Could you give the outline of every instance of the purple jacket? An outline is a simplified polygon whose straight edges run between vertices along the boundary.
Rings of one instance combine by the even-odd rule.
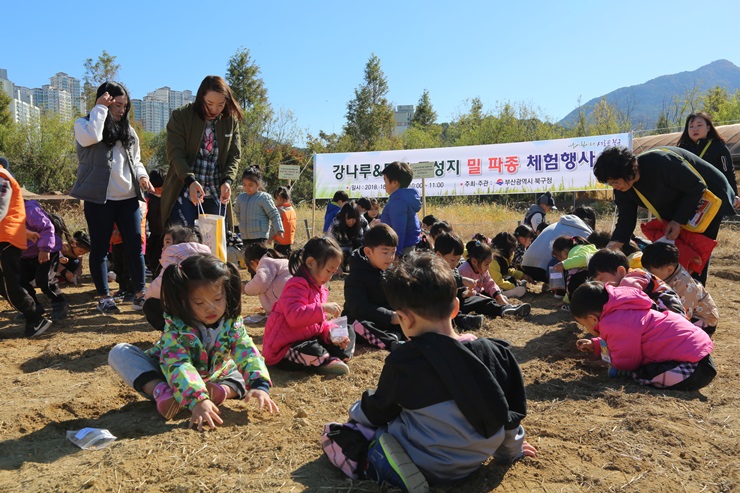
[[[26,222],[26,228],[28,232],[37,232],[41,237],[35,242],[27,241],[27,249],[22,252],[21,258],[34,258],[38,256],[39,252],[47,252],[51,253],[60,251],[62,247],[62,241],[60,235],[56,234],[53,224],[41,207],[37,201],[25,200]]]
[[[659,312],[651,309],[653,302],[646,294],[636,288],[626,287],[615,287],[606,285],[609,299],[603,308],[601,317],[595,329],[602,337],[592,339],[595,354],[601,355],[601,340],[605,342],[612,366],[617,369],[631,371],[649,363],[670,361],[689,362],[697,362],[712,352],[713,344],[708,334],[680,315],[671,311]]]

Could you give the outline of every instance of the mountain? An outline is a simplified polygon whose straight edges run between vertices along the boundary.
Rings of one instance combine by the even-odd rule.
[[[575,125],[579,111],[582,107],[589,117],[595,104],[603,98],[610,104],[628,113],[635,129],[640,128],[647,129],[654,128],[660,113],[664,106],[669,110],[673,96],[681,98],[696,87],[701,94],[718,85],[733,93],[740,88],[740,68],[729,61],[722,59],[701,67],[694,71],[688,71],[670,75],[661,76],[641,84],[617,89],[605,95],[590,100],[564,117],[559,123],[568,127]]]

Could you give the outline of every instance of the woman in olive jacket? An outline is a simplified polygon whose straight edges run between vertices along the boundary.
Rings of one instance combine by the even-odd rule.
[[[210,214],[226,213],[227,218],[231,217],[230,210],[231,186],[236,178],[240,157],[239,123],[243,118],[243,113],[230,88],[224,79],[218,76],[206,76],[198,90],[195,102],[173,111],[167,126],[167,155],[169,167],[163,186],[161,202],[162,222],[192,226],[198,215],[198,204],[202,205],[204,212]],[[226,204],[226,208],[221,210],[221,204]]]

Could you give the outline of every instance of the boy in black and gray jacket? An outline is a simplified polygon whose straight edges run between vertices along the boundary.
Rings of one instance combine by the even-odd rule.
[[[465,478],[475,471],[492,456],[497,462],[508,463],[525,456],[536,457],[536,450],[524,440],[525,432],[520,422],[526,415],[526,395],[521,371],[506,342],[494,339],[478,338],[470,334],[457,335],[452,326],[452,319],[459,309],[456,284],[452,272],[438,255],[412,253],[389,269],[384,279],[383,288],[398,316],[403,331],[410,341],[397,347],[386,359],[376,389],[364,392],[361,399],[349,408],[350,423],[376,431],[368,445],[366,460],[358,456],[358,470],[346,472],[412,491],[429,491],[429,483],[445,482]],[[340,425],[329,425],[327,435],[328,440],[336,440],[343,431]]]
[[[364,246],[354,251],[349,260],[349,276],[345,279],[344,290],[345,300],[344,313],[357,334],[374,346],[384,349],[392,349],[398,341],[406,340],[399,325],[398,317],[392,309],[382,289],[382,280],[384,271],[389,268],[394,261],[398,238],[393,229],[385,224],[379,224],[370,228],[364,236]]]

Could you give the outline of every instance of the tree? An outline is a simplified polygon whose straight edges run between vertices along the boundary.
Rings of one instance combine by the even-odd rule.
[[[230,58],[228,62],[226,79],[230,86],[235,98],[241,107],[246,111],[263,107],[269,106],[267,92],[263,81],[260,77],[260,67],[253,62],[250,55],[250,50],[241,46],[234,55]]]
[[[249,50],[242,47],[229,59],[226,74],[226,80],[230,86],[236,100],[244,111],[244,118],[240,126],[242,154],[241,162],[243,167],[254,164],[265,166],[268,164],[264,152],[266,148],[264,135],[269,122],[273,114],[267,95],[263,80],[259,77],[260,69],[251,58]]]
[[[593,135],[603,135],[617,133],[619,132],[619,126],[617,120],[617,112],[616,108],[608,103],[604,97],[599,102],[595,104],[591,116],[593,123],[591,127],[591,131]]]
[[[434,110],[431,103],[428,90],[425,89],[417,104],[417,106],[412,119],[412,124],[421,127],[428,127],[436,122],[437,118],[437,114]]]
[[[4,147],[4,142],[14,123],[14,119],[10,112],[10,105],[12,101],[10,97],[4,91],[0,89],[0,154],[2,154]]]
[[[346,123],[343,128],[344,132],[350,139],[355,151],[377,150],[394,144],[393,131],[395,126],[394,117],[394,109],[387,99],[388,89],[387,80],[380,66],[380,59],[373,53],[365,66],[363,84],[355,89],[355,97],[347,103]]]
[[[64,121],[58,113],[44,112],[38,122],[14,125],[6,140],[6,151],[8,159],[16,165],[14,172],[18,181],[32,191],[39,193],[46,193],[54,191],[66,191],[73,185],[78,164],[71,122]]]
[[[110,81],[117,81],[120,69],[120,64],[115,63],[116,56],[110,54],[105,49],[95,62],[90,57],[84,62],[85,72],[83,77],[84,81],[84,95],[87,108],[90,109],[94,106],[96,99],[96,93],[97,89],[103,82]]]
[[[699,98],[702,109],[702,111],[706,112],[711,118],[715,119],[720,112],[721,108],[728,103],[729,95],[726,89],[718,85],[713,88],[708,90],[704,95]]]

